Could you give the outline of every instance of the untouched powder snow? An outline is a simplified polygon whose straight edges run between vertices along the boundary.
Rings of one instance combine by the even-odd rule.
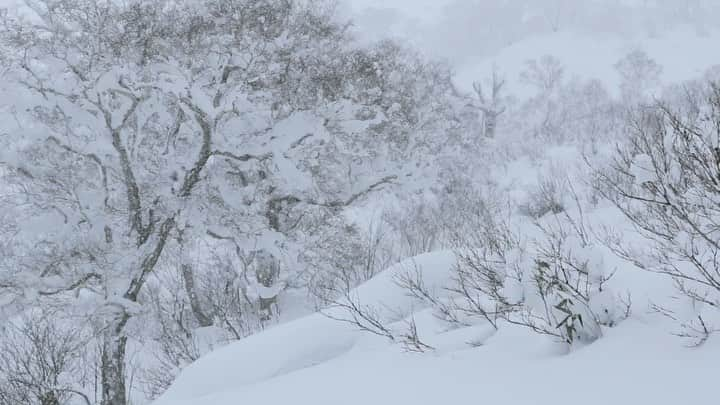
[[[593,344],[562,354],[554,343],[523,328],[503,324],[497,332],[483,325],[451,330],[444,329],[430,313],[408,297],[393,282],[394,275],[410,266],[420,268],[430,288],[437,288],[446,280],[454,262],[452,253],[440,252],[422,255],[394,267],[356,290],[361,302],[387,309],[387,313],[402,312],[413,313],[423,338],[437,349],[423,354],[404,352],[401,347],[382,338],[361,332],[348,325],[317,314],[285,324],[213,352],[187,368],[156,405],[234,405],[239,403],[276,404],[339,404],[356,405],[379,404],[435,404],[481,402],[501,404],[583,404],[587,405],[632,404],[672,405],[687,403],[707,403],[707,387],[713,386],[720,357],[720,345],[716,339],[700,348],[689,349],[668,332],[669,328],[664,318],[639,310],[617,327],[605,330],[605,335]]]

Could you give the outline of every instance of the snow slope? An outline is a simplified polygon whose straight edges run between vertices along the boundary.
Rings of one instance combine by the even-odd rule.
[[[501,404],[647,404],[707,403],[707,387],[713,386],[720,354],[720,343],[716,340],[698,349],[686,349],[675,336],[670,335],[663,319],[640,311],[617,327],[607,330],[604,337],[593,344],[564,355],[552,342],[521,328],[504,324],[496,334],[486,326],[447,330],[426,311],[404,295],[392,281],[392,275],[419,264],[429,286],[436,287],[446,279],[454,260],[451,253],[439,252],[420,256],[392,268],[358,289],[361,302],[387,309],[387,313],[413,312],[424,340],[437,349],[426,354],[409,353],[381,338],[355,330],[349,325],[332,320],[318,314],[285,324],[213,352],[187,368],[168,392],[154,404],[159,405],[233,405],[238,403],[279,404],[344,404],[351,405],[411,403],[416,405],[485,401]]]
[[[250,385],[292,374],[301,370],[338,359],[360,347],[375,340],[347,324],[332,319],[322,314],[314,314],[307,317],[271,328],[265,332],[254,335],[220,350],[211,353],[185,369],[176,382],[160,402],[176,398],[195,398],[224,391],[229,388],[245,385]],[[441,252],[421,256],[396,265],[356,290],[360,303],[383,307],[393,316],[395,310],[407,313],[413,302],[393,281],[394,276],[410,266],[419,264],[429,285],[439,285],[447,279],[454,260],[453,253]],[[342,311],[329,310],[328,315],[343,316]]]

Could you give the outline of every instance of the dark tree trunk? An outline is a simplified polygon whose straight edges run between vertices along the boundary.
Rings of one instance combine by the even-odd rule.
[[[212,319],[203,310],[196,292],[195,285],[194,272],[191,265],[183,264],[181,267],[181,272],[185,288],[193,314],[201,327],[208,327],[213,325]]]
[[[40,401],[41,405],[60,405],[60,402],[56,395],[54,391],[50,391],[48,392],[47,392],[41,396]]]
[[[499,114],[493,111],[494,112],[489,112],[485,113],[484,122],[484,136],[488,138],[495,138],[495,131],[497,124],[498,116]]]
[[[101,405],[127,405],[125,377],[125,358],[127,338],[114,332],[122,331],[125,321],[122,321],[122,325],[109,331],[104,338],[101,359],[102,399]]]

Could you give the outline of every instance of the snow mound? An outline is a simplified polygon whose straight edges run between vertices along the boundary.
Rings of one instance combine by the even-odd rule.
[[[358,346],[361,340],[376,340],[348,324],[337,321],[318,313],[301,319],[282,324],[210,353],[186,368],[157,404],[197,403],[203,398],[252,388],[302,370],[338,361]],[[451,252],[436,252],[422,255],[405,261],[394,266],[355,290],[354,294],[362,304],[379,308],[385,313],[384,318],[388,319],[399,313],[409,313],[413,302],[393,281],[396,276],[407,269],[419,270],[429,286],[438,286],[447,280],[455,259]],[[345,316],[341,311],[331,309],[329,315],[340,317]],[[227,402],[216,402],[221,405]]]

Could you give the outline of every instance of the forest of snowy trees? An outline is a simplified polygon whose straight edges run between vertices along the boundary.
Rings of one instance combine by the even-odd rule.
[[[702,345],[720,325],[720,70],[711,70],[694,80],[667,86],[659,81],[664,68],[642,50],[633,50],[614,63],[621,86],[609,89],[602,81],[570,76],[557,56],[527,60],[519,77],[510,77],[500,65],[477,79],[470,90],[457,85],[452,68],[396,40],[358,41],[351,23],[338,16],[334,3],[317,0],[202,0],[198,1],[28,0],[21,6],[0,10],[0,388],[0,405],[122,405],[146,403],[163,394],[183,368],[211,350],[316,311],[417,352],[431,351],[412,318],[399,328],[356,297],[353,289],[402,260],[440,249],[454,250],[458,260],[442,298],[426,286],[421,273],[409,269],[394,281],[409,295],[433,308],[438,318],[457,327],[485,321],[497,330],[507,324],[523,327],[571,348],[593,342],[631,315],[637,297],[614,278],[620,270],[608,258],[663,276],[674,286],[672,304],[652,303],[653,308],[671,319],[690,346]],[[519,161],[531,162],[534,186],[521,189],[497,180],[497,171]],[[568,172],[541,157],[550,147],[572,149],[580,168]],[[547,13],[553,31],[560,29],[560,14]],[[522,97],[513,93],[511,84],[526,86]]]

